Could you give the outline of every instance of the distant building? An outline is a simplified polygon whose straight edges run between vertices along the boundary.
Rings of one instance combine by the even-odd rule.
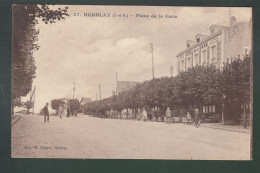
[[[124,91],[128,90],[132,88],[138,84],[139,84],[139,82],[127,81],[117,81],[117,87],[116,85],[117,90],[117,94]]]
[[[80,105],[86,105],[84,104],[88,103],[93,101],[89,98],[82,98],[80,102]]]
[[[89,98],[85,98],[83,97],[80,102],[80,108],[79,112],[82,113],[84,112],[84,106],[88,103],[92,102],[93,101]]]
[[[210,36],[198,34],[195,36],[195,40],[188,40],[186,43],[186,49],[177,54],[177,68],[178,72],[184,71],[188,69],[197,65],[208,65],[212,64],[219,68],[223,67],[224,63],[228,63],[232,62],[235,58],[243,58],[247,54],[251,53],[252,31],[252,21],[238,22],[237,24],[235,17],[232,16],[230,19],[230,27],[221,26],[217,25],[213,25],[209,28],[210,32]]]

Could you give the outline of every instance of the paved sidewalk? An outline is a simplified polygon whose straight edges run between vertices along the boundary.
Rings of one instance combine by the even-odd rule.
[[[225,123],[225,125],[221,123],[201,123],[200,127],[210,128],[214,129],[223,130],[237,132],[244,133],[248,133],[249,135],[251,127],[247,127],[245,130],[242,125],[226,125]],[[153,122],[157,123],[158,121],[155,121],[149,120],[149,122]],[[175,124],[185,124],[184,122],[180,123],[178,122]],[[165,123],[167,122],[158,122],[160,123]],[[195,126],[193,121],[192,125]]]
[[[244,130],[243,126],[239,125],[225,125],[221,123],[202,123],[201,126],[202,127],[217,129],[222,130],[232,131],[236,132],[245,133],[250,133],[250,128],[252,127],[249,127],[245,129]]]

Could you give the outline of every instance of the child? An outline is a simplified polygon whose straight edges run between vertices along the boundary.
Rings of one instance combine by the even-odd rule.
[[[147,119],[147,113],[145,109],[143,109],[143,118],[142,116],[144,123]]]
[[[186,119],[186,124],[191,124],[191,116],[189,112],[187,112]]]

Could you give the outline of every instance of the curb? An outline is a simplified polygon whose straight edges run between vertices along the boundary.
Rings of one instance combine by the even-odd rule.
[[[221,130],[231,131],[236,132],[243,133],[250,134],[250,131],[248,132],[240,130],[242,131],[239,130],[227,129],[216,127],[212,127],[200,125],[202,126],[200,127],[209,128]]]
[[[235,132],[242,133],[250,134],[250,131],[247,132],[247,131],[240,130],[236,130],[224,128],[219,127],[205,126],[202,124],[201,123],[200,127],[209,128],[221,130],[227,131],[231,131]],[[159,123],[161,122],[166,123],[163,121],[155,121],[149,120],[146,122],[159,122]],[[122,119],[121,119],[120,118],[116,120],[130,120],[132,119],[126,119],[122,118]],[[115,119],[113,118],[103,118],[106,119]],[[180,124],[186,124],[182,122],[181,122]],[[99,117],[93,117],[96,118],[101,118]],[[141,120],[135,120],[138,121],[143,121]],[[93,116],[88,116],[91,117]],[[177,123],[179,123],[178,121]]]
[[[13,126],[21,117],[22,116],[18,116],[17,118],[12,121],[11,126]]]

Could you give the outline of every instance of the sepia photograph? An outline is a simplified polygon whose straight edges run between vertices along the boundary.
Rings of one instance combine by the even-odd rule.
[[[211,7],[167,6],[132,6],[98,5],[57,5],[13,4],[12,9],[12,45],[11,128],[11,158],[98,159],[142,159],[165,160],[252,160],[253,142],[252,132],[253,128],[253,44],[253,20],[251,7]]]

